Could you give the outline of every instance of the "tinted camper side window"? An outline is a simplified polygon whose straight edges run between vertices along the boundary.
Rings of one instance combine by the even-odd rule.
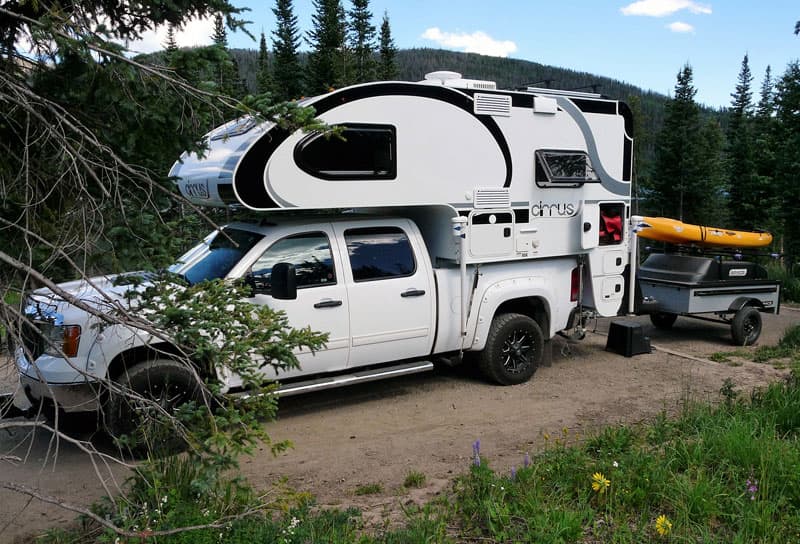
[[[346,124],[337,126],[343,129],[340,135],[311,134],[299,142],[295,148],[294,157],[296,164],[304,171],[315,177],[328,180],[387,180],[396,178],[396,128],[390,125]]]
[[[535,154],[535,181],[537,186],[544,187],[576,187],[586,183],[599,182],[600,180],[592,165],[589,156],[583,151],[537,150]]]
[[[367,228],[350,229],[345,231],[345,238],[354,281],[358,282],[409,276],[415,274],[416,264],[412,248],[408,236],[398,227],[375,227]]]

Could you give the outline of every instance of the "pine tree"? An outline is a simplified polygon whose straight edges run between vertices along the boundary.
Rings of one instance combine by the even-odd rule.
[[[244,83],[239,74],[238,64],[228,51],[227,34],[225,23],[223,16],[219,13],[215,15],[212,39],[213,43],[212,47],[218,49],[218,58],[214,76],[216,86],[219,93],[238,98],[242,98],[246,93]]]
[[[775,104],[776,132],[776,173],[775,182],[780,219],[783,224],[784,252],[790,265],[800,263],[800,222],[797,217],[797,204],[800,200],[800,170],[797,166],[800,162],[800,118],[797,114],[800,109],[800,61],[792,61],[776,86]]]
[[[165,49],[168,54],[173,53],[178,50],[178,47],[175,34],[175,29],[173,24],[169,23],[167,26],[167,33],[166,40],[164,44]]]
[[[732,99],[727,136],[727,173],[729,192],[729,207],[732,227],[750,230],[764,226],[767,211],[764,205],[765,195],[757,176],[753,153],[754,144],[753,131],[753,110],[751,84],[753,79],[749,66],[748,54],[743,59],[735,91],[732,95]]]
[[[643,130],[645,116],[642,109],[642,101],[640,96],[636,95],[629,95],[626,101],[631,111],[633,119],[633,133],[628,135],[635,139],[633,162],[632,189],[632,213],[638,216],[640,212],[639,208],[641,195],[641,187],[648,187],[648,182],[652,168],[651,163],[647,158],[646,150],[652,146],[652,138],[650,134]]]
[[[774,84],[771,73],[771,67],[769,64],[766,68],[760,91],[760,97],[756,109],[756,118],[760,118],[771,117],[774,112],[775,107],[774,94]]]
[[[280,101],[294,100],[300,98],[303,93],[303,75],[298,53],[299,47],[299,33],[297,17],[293,13],[292,0],[276,0],[276,7],[272,10],[276,17],[276,29],[273,33],[273,96]]]
[[[272,91],[272,80],[269,62],[269,51],[268,53],[266,38],[264,33],[262,30],[260,38],[258,61],[256,79],[258,93],[264,93]]]
[[[776,142],[775,134],[776,122],[774,115],[775,111],[775,100],[774,83],[771,72],[771,67],[767,66],[760,90],[760,98],[755,110],[755,114],[753,122],[753,157],[759,185],[764,192],[762,205],[767,209],[767,214],[762,227],[772,232],[777,232],[781,230],[780,222],[776,220],[777,215],[776,211],[777,207],[775,185],[775,176]]]
[[[227,32],[225,26],[224,20],[222,14],[216,14],[214,20],[214,27],[213,29],[212,40],[214,44],[223,48],[228,48],[227,36]]]
[[[372,14],[369,10],[369,0],[353,0],[353,9],[348,12],[349,18],[349,48],[352,53],[354,66],[352,83],[361,83],[374,80],[376,75],[376,64],[374,60],[376,28],[371,24]]]
[[[700,167],[699,175],[692,190],[692,195],[703,195],[695,199],[689,209],[693,211],[694,222],[699,222],[711,225],[723,225],[730,221],[725,204],[724,194],[726,171],[725,163],[723,159],[724,139],[723,131],[717,117],[710,117],[701,128],[697,152],[697,160]]]
[[[716,179],[706,182],[709,172],[705,161],[719,153],[719,142],[701,142],[703,130],[700,118],[700,111],[694,99],[697,91],[692,83],[694,73],[688,63],[678,73],[674,96],[666,106],[664,125],[657,139],[655,168],[649,189],[648,208],[652,212],[693,223],[708,224],[709,219],[705,203],[716,201],[721,191]]]
[[[398,68],[396,62],[397,49],[392,38],[388,14],[388,12],[384,12],[380,33],[380,61],[378,71],[378,77],[382,80],[395,80],[398,76]]]
[[[344,12],[340,0],[314,0],[313,4],[316,10],[312,17],[313,29],[307,33],[307,40],[312,49],[309,54],[307,76],[309,92],[316,94],[329,91],[345,81],[345,29]]]

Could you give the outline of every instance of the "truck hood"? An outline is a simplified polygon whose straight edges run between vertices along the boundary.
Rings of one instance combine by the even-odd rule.
[[[97,276],[91,278],[71,281],[58,284],[59,288],[68,294],[94,307],[99,308],[119,304],[128,308],[131,291],[140,292],[147,286],[151,284],[152,273],[140,271],[120,274]],[[69,301],[63,299],[61,295],[48,288],[41,288],[32,292],[28,300],[28,307],[27,312],[44,315],[57,313],[63,315],[69,313],[71,309],[80,312],[84,311],[74,307]]]

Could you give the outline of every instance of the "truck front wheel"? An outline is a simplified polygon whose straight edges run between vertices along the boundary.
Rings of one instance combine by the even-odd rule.
[[[531,318],[521,314],[510,313],[496,316],[493,321],[487,337],[486,345],[479,357],[479,368],[486,377],[502,385],[511,385],[518,384],[528,381],[534,373],[542,359],[544,342],[544,336],[537,322]]]
[[[139,363],[128,368],[116,379],[115,390],[111,391],[105,408],[104,417],[106,429],[115,440],[126,437],[119,442],[137,454],[151,449],[169,453],[180,449],[184,444],[179,431],[181,425],[172,418],[179,406],[200,398],[200,385],[194,372],[184,364],[170,359],[158,359]]]

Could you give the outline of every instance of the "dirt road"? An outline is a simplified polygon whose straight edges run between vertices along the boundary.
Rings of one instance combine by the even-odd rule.
[[[687,398],[716,400],[724,380],[729,377],[741,391],[779,379],[788,371],[746,361],[737,366],[707,360],[712,353],[733,350],[727,326],[680,318],[671,332],[653,330],[646,318],[639,318],[655,349],[649,354],[628,358],[603,351],[608,320],[601,320],[585,340],[575,343],[556,339],[552,366],[540,368],[530,383],[511,387],[492,386],[465,370],[443,371],[286,399],[281,402],[280,419],[268,426],[273,439],[292,439],[295,448],[275,459],[265,451],[242,461],[242,471],[257,488],[267,489],[283,475],[296,489],[311,491],[322,505],[360,506],[369,520],[376,521],[397,511],[401,502],[426,500],[448,486],[451,478],[468,467],[472,441],[481,438],[482,450],[492,466],[504,470],[521,463],[525,451],[534,452],[545,445],[545,434],[560,436],[565,428],[569,437],[584,436],[609,423],[642,421],[664,410],[673,411]],[[54,442],[42,432],[29,436],[26,430],[0,431],[0,456],[14,455],[23,459],[15,464],[0,460],[0,480],[18,482],[77,504],[87,505],[125,478],[123,468],[95,470],[85,455],[72,445]],[[9,542],[69,522],[74,516],[60,509],[8,491],[0,491],[0,542]],[[785,307],[780,316],[765,315],[761,344],[775,344],[785,328],[800,321],[800,311]],[[401,487],[405,477],[412,469],[427,475],[426,487],[409,493]],[[383,493],[357,497],[354,490],[365,484],[381,484]],[[0,368],[0,383],[8,370]],[[105,490],[96,472],[104,476]]]

